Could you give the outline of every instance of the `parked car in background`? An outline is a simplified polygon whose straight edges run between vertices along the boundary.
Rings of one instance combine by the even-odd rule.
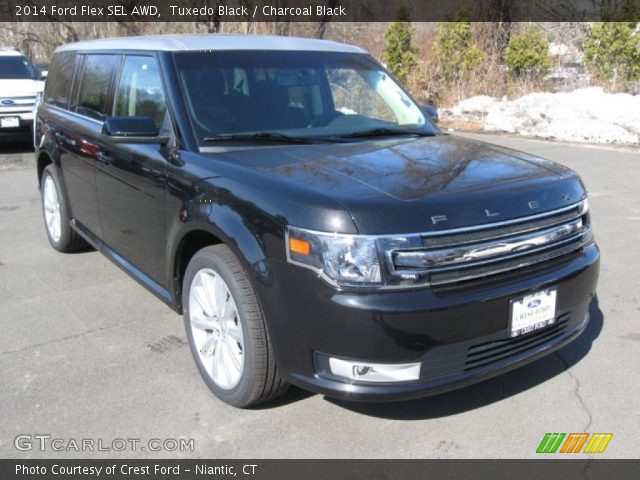
[[[275,399],[291,384],[342,399],[376,401],[412,398],[456,388],[521,366],[564,346],[584,331],[599,272],[599,253],[592,231],[586,190],[578,176],[566,167],[525,153],[441,133],[426,113],[370,54],[354,46],[299,37],[221,36],[165,36],[96,40],[57,48],[36,122],[37,174],[47,235],[54,248],[65,253],[92,245],[183,316],[186,333],[198,371],[212,392],[228,404],[244,407]]]
[[[46,78],[48,74],[49,64],[47,63],[34,63],[33,65],[37,68],[40,74],[41,78],[46,79]]]
[[[35,109],[41,98],[44,87],[43,78],[38,69],[17,49],[10,47],[0,47],[0,141],[7,140],[13,140],[30,138],[32,133]]]

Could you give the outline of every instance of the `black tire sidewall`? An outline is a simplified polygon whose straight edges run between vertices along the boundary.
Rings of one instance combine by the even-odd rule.
[[[247,312],[246,303],[242,301],[244,295],[239,288],[238,281],[227,263],[216,251],[220,247],[229,248],[221,245],[214,247],[206,247],[195,255],[189,264],[185,273],[182,296],[183,314],[185,328],[191,352],[199,372],[209,389],[221,400],[235,406],[245,406],[251,400],[256,380],[256,339],[252,333],[250,322],[254,321],[255,313]],[[227,285],[234,300],[237,308],[242,326],[244,345],[244,361],[242,375],[238,385],[228,390],[223,389],[216,384],[206,371],[201,362],[197,348],[194,342],[190,324],[189,311],[189,294],[194,277],[201,269],[211,269],[220,275]]]

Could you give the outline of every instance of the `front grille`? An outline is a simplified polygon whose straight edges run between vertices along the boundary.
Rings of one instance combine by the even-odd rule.
[[[37,99],[36,95],[27,95],[23,96],[19,96],[5,97],[0,96],[0,113],[6,114],[9,113],[29,113],[33,111],[35,107]],[[2,100],[9,100],[13,101],[13,104],[9,105],[2,104]]]
[[[391,274],[399,278],[424,278],[433,287],[460,285],[480,279],[494,279],[512,272],[570,255],[592,241],[592,233],[586,208],[580,203],[568,208],[536,216],[490,226],[422,235],[422,248],[393,250],[389,256]]]
[[[465,364],[464,372],[485,366],[508,357],[513,356],[531,349],[548,342],[562,335],[565,331],[571,314],[566,314],[559,317],[554,324],[541,330],[535,331],[525,335],[509,339],[493,341],[469,347]]]

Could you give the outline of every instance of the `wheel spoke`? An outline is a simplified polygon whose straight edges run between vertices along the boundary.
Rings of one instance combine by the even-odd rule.
[[[230,322],[234,323],[237,315],[237,308],[235,302],[231,296],[229,295],[227,302],[226,307],[222,320],[228,323]]]
[[[60,234],[60,226],[59,221],[56,217],[56,215],[54,215],[54,220],[52,236],[57,240],[59,238]]]
[[[213,364],[212,377],[217,384],[223,386],[225,385],[225,383],[219,374],[223,373],[224,368],[222,358],[222,348],[218,348],[214,350],[213,359]]]
[[[237,324],[231,322],[227,324],[226,329],[226,333],[229,338],[233,340],[237,343],[241,345],[243,344],[243,335],[241,326]]]
[[[228,351],[228,355],[236,371],[236,374],[240,373],[242,369],[242,365],[240,359],[237,358],[237,354],[234,352],[233,347],[230,342],[228,338],[227,340],[224,344],[226,348]]]
[[[228,346],[225,348],[221,348],[221,358],[223,361],[223,367],[226,378],[229,384],[233,384],[234,380],[231,370],[232,366],[232,361],[233,363],[231,352],[229,351],[228,344],[225,342],[223,343]]]
[[[224,319],[227,308],[228,298],[228,290],[225,283],[219,278],[221,277],[216,277],[215,288],[215,300],[218,314],[221,319]]]
[[[191,320],[191,325],[196,328],[200,330],[210,330],[219,329],[217,322],[213,321],[213,319],[209,317],[204,316],[192,317]]]
[[[57,204],[57,196],[55,191],[55,187],[52,180],[51,180],[49,176],[45,184],[45,197],[51,205],[55,205],[56,202]]]
[[[219,316],[219,308],[215,300],[215,285],[217,278],[212,275],[208,273],[202,273],[200,274],[203,291],[204,296],[206,297],[206,301],[210,308],[209,312],[210,316]]]
[[[213,316],[214,310],[212,305],[209,300],[209,298],[206,293],[206,287],[202,283],[198,286],[194,287],[193,291],[194,297],[198,306],[202,312],[209,317]]]

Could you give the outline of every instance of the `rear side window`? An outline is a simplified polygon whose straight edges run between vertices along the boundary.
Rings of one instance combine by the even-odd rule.
[[[126,56],[116,95],[114,111],[114,116],[144,116],[152,118],[160,130],[166,110],[166,102],[158,66],[154,58],[146,56]]]
[[[76,109],[77,113],[99,120],[103,120],[107,116],[110,88],[113,76],[119,62],[119,56],[115,55],[87,55],[78,97],[78,101]]]
[[[47,77],[44,99],[46,103],[67,109],[69,102],[69,94],[75,70],[75,64],[77,56],[75,52],[61,52],[55,55]]]

